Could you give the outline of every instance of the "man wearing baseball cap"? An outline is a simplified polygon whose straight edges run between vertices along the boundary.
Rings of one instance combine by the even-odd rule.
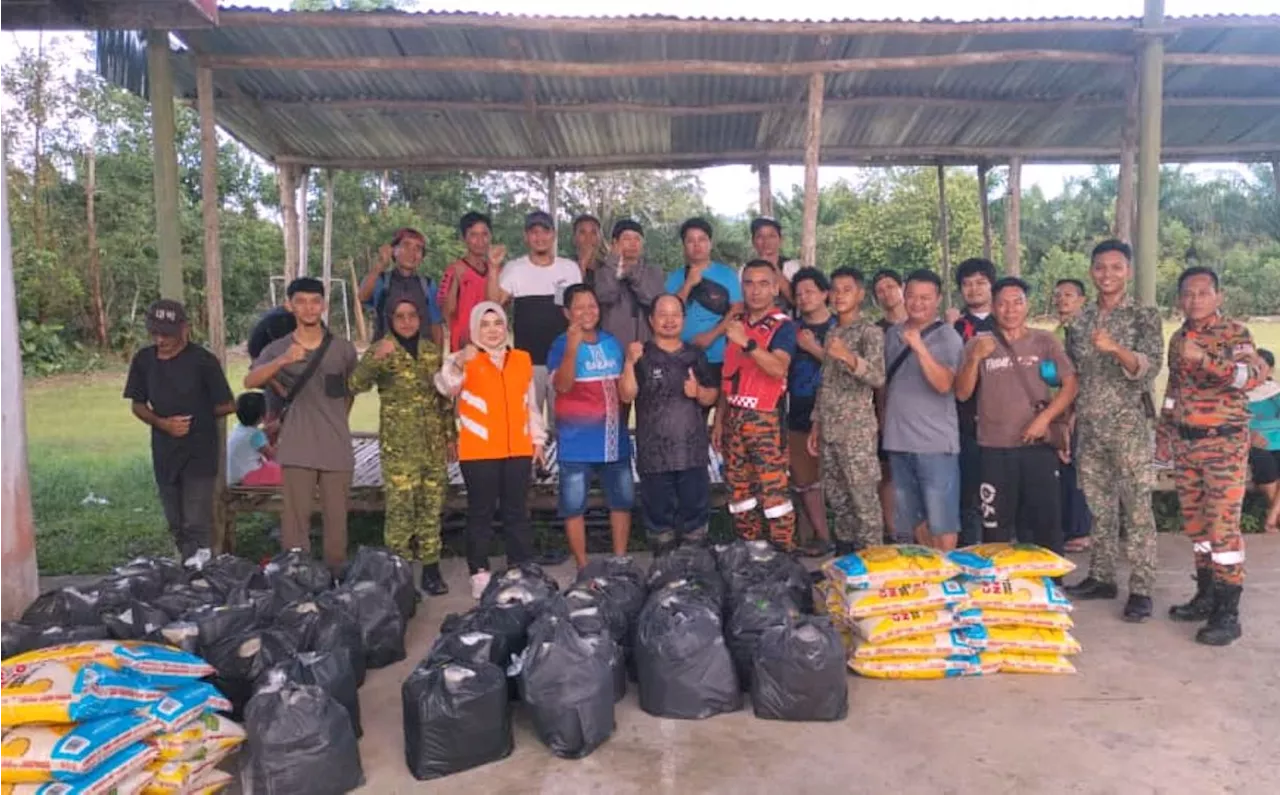
[[[165,518],[174,541],[184,560],[211,556],[214,484],[218,471],[219,444],[216,419],[235,412],[235,400],[217,357],[203,347],[190,343],[187,317],[182,303],[164,298],[152,304],[146,312],[146,326],[154,344],[137,351],[131,362],[122,397],[130,400],[133,415],[151,427],[153,469]]]
[[[488,272],[487,299],[512,308],[514,347],[529,352],[534,368],[535,388],[540,402],[539,410],[544,411],[549,397],[555,400],[546,365],[547,355],[552,343],[567,327],[567,320],[563,311],[563,296],[566,288],[582,281],[580,267],[571,260],[557,256],[554,220],[548,212],[537,210],[526,215],[524,236],[528,252],[525,256],[510,261],[501,267],[491,267]],[[554,423],[553,417],[548,417],[548,428]]]

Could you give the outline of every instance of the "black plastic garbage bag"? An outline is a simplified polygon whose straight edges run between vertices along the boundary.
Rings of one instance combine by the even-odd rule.
[[[572,602],[567,617],[578,633],[594,644],[602,644],[612,651],[610,658],[610,667],[613,675],[615,703],[625,697],[627,688],[627,676],[626,655],[622,646],[614,641],[613,631],[599,606],[574,606]],[[536,634],[532,627],[530,633],[531,641]]]
[[[252,604],[235,604],[229,605],[199,607],[189,612],[182,618],[197,625],[201,650],[208,649],[229,637],[237,635],[252,629],[258,625],[256,612]]]
[[[125,608],[135,601],[148,601],[163,592],[158,579],[151,584],[141,583],[135,590],[134,585],[128,578],[113,577],[101,580],[91,586],[80,590],[95,603],[97,611],[101,614],[108,611],[117,611]]]
[[[132,560],[114,570],[117,576],[126,577],[145,575],[149,577],[153,575],[158,576],[163,588],[172,584],[185,583],[189,574],[179,562],[171,558],[143,556]]]
[[[438,778],[505,758],[513,749],[512,725],[505,673],[488,661],[470,662],[454,659],[424,664],[416,668],[402,686],[405,757],[410,772],[418,781]]]
[[[320,687],[279,681],[268,683],[254,695],[245,710],[245,725],[247,737],[247,770],[251,785],[244,791],[268,795],[340,795],[362,786],[364,779],[357,741],[345,709]]]
[[[333,585],[333,575],[324,563],[311,557],[309,552],[297,548],[276,555],[262,570],[272,590],[277,591],[286,603],[331,589]]]
[[[199,588],[198,582],[206,583],[203,587],[212,588],[225,598],[235,590],[259,590],[267,588],[267,581],[260,567],[252,561],[229,554],[222,554],[205,563],[200,571],[190,577],[190,585]]]
[[[569,612],[591,609],[595,609],[600,619],[613,637],[621,643],[628,634],[629,623],[626,615],[617,603],[609,599],[604,591],[592,588],[587,583],[578,583],[563,592],[563,600]]]
[[[342,580],[346,583],[373,582],[390,592],[406,622],[415,615],[417,603],[420,597],[414,581],[412,568],[407,560],[385,548],[361,546],[351,560]]]
[[[204,659],[217,670],[212,681],[233,705],[232,718],[239,721],[246,705],[253,695],[256,684],[266,671],[276,665],[291,660],[296,653],[296,647],[287,633],[272,629],[254,629],[224,638],[205,650]]]
[[[840,634],[826,617],[806,616],[788,626],[776,627],[765,631],[760,638],[754,662],[751,695],[756,718],[795,721],[835,721],[845,719],[848,709],[846,657]]]
[[[361,630],[366,668],[373,669],[383,667],[404,659],[406,655],[404,641],[405,623],[391,595],[375,583],[359,582],[340,587],[333,595],[333,599],[353,609]]]
[[[172,646],[193,654],[198,654],[200,650],[198,628],[193,622],[179,620],[170,622],[147,636],[147,640]]]
[[[481,606],[499,603],[499,593],[511,586],[520,585],[527,590],[528,596],[523,598],[527,604],[540,603],[559,592],[559,584],[542,570],[538,564],[530,562],[511,567],[493,575],[480,600]]]
[[[273,666],[259,680],[259,687],[269,686],[273,672],[280,672],[288,681],[298,684],[319,686],[345,708],[351,721],[355,735],[359,737],[363,735],[357,682],[346,653],[334,653],[326,651],[299,652],[290,660]]]
[[[612,579],[625,579],[643,585],[646,579],[646,575],[644,571],[630,555],[619,555],[590,559],[587,565],[580,570],[576,579],[580,582],[600,577]]]
[[[789,625],[799,617],[800,612],[792,597],[790,590],[785,583],[764,583],[749,587],[731,602],[731,610],[727,619],[725,636],[743,691],[750,690],[753,663],[757,645],[762,634],[768,629]]]
[[[98,602],[96,592],[85,592],[72,586],[44,592],[24,611],[21,619],[24,624],[44,628],[50,627],[95,626],[101,623],[98,614]]]
[[[426,666],[454,661],[468,664],[493,663],[492,652],[494,636],[488,632],[474,631],[456,631],[439,634],[422,664]]]
[[[179,619],[190,611],[213,603],[210,599],[211,594],[207,592],[198,592],[184,584],[179,586],[172,586],[163,593],[150,601],[152,605],[166,612],[170,619]]]
[[[4,659],[21,654],[34,648],[40,633],[40,628],[30,626],[17,621],[4,621],[0,626],[0,659]]]
[[[108,639],[110,634],[105,626],[51,626],[40,629],[39,633],[34,639],[32,649],[45,648],[58,645]]]
[[[166,612],[145,602],[133,601],[122,609],[104,611],[101,615],[102,624],[107,627],[111,637],[122,640],[139,640],[145,638],[171,622]]]
[[[327,651],[346,654],[350,660],[358,685],[363,685],[366,673],[366,665],[364,643],[358,614],[353,605],[337,600],[333,594],[321,594],[317,598],[293,603],[284,607],[275,619],[274,625],[281,628],[299,638],[298,647],[300,651]]]
[[[722,581],[709,581],[705,575],[691,575],[688,579],[674,580],[655,590],[651,591],[646,602],[646,607],[656,599],[674,597],[687,602],[695,602],[705,605],[718,616],[722,616],[724,608],[723,602],[724,594]]]
[[[520,655],[526,647],[528,630],[533,618],[533,613],[526,605],[517,603],[504,606],[480,606],[462,614],[449,614],[441,624],[441,634],[467,631],[482,632],[492,635],[491,661],[505,671],[512,664],[512,657]]]
[[[681,546],[655,559],[651,565],[646,583],[651,593],[667,585],[683,580],[697,583],[715,597],[717,604],[723,605],[725,594],[725,584],[716,566],[716,562],[710,551],[703,547],[695,546]]]
[[[681,598],[680,592],[661,592],[650,596],[638,622],[635,652],[638,672],[640,706],[646,712],[657,717],[700,719],[726,712],[736,711],[742,707],[742,694],[731,656],[725,642],[719,616],[705,600]]]
[[[804,565],[766,540],[748,541],[739,540],[715,548],[718,566],[727,586],[730,601],[752,585],[774,582],[786,583],[798,608],[807,613],[812,612],[812,582]]]
[[[569,621],[550,614],[530,639],[530,644],[521,658],[520,693],[529,710],[538,737],[558,758],[584,758],[606,741],[614,731],[614,686],[610,663],[613,655],[612,643],[594,643],[582,637]]]

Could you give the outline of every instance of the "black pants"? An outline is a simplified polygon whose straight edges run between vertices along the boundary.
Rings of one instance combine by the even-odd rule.
[[[981,448],[980,512],[983,519],[983,542],[1015,541],[1039,545],[1059,553],[1063,551],[1063,537],[1059,467],[1060,462],[1056,450],[1046,445],[1033,445],[1019,448]]]
[[[159,496],[166,521],[176,546],[184,560],[201,548],[209,548],[212,544],[213,500],[215,475],[201,475],[191,474],[188,469],[171,476],[167,482],[157,481]]]
[[[707,467],[703,466],[678,471],[642,474],[640,478],[640,494],[651,544],[663,544],[686,541],[697,542],[705,539],[709,517],[710,482]]]
[[[960,516],[961,526],[958,542],[960,546],[966,546],[989,540],[983,537],[981,532],[982,524],[979,495],[982,478],[982,453],[975,435],[970,435],[962,428],[960,435]]]
[[[1280,451],[1271,451],[1251,446],[1249,453],[1249,463],[1255,485],[1261,486],[1273,483],[1280,479]]]
[[[472,574],[491,568],[489,561],[495,506],[499,507],[505,540],[507,564],[511,566],[531,560],[533,556],[533,533],[527,506],[527,496],[531,475],[531,457],[464,461],[460,465],[467,492],[468,512],[466,534],[466,552],[469,569]]]

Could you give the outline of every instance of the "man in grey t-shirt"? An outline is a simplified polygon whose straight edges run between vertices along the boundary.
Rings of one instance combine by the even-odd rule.
[[[319,486],[324,530],[324,560],[336,572],[345,563],[347,543],[347,501],[354,464],[348,415],[351,402],[346,382],[357,364],[357,353],[351,342],[331,337],[320,361],[283,413],[277,456],[282,472],[284,506],[281,531],[281,548],[310,550],[310,529],[314,493]],[[293,391],[329,335],[321,321],[325,306],[324,287],[319,280],[304,277],[294,280],[287,288],[289,306],[298,323],[293,334],[276,340],[263,349],[244,381],[246,389],[271,388],[286,396]]]
[[[894,491],[894,535],[899,542],[912,540],[946,550],[955,549],[959,528],[959,430],[953,389],[955,376],[963,357],[963,342],[954,329],[937,318],[942,286],[939,277],[930,270],[918,270],[908,275],[905,288],[906,322],[889,328],[885,335],[886,385],[884,391],[883,445],[889,457]],[[927,522],[927,533],[920,535],[914,529]]]

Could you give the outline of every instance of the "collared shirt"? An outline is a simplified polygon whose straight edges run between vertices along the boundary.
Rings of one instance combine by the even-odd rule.
[[[1260,362],[1249,330],[1242,324],[1218,314],[1201,328],[1190,328],[1186,323],[1171,336],[1168,348],[1169,379],[1161,419],[1176,426],[1218,427],[1227,426],[1246,427],[1250,421],[1247,392],[1262,383]],[[1193,363],[1182,356],[1183,343],[1190,338],[1206,351],[1204,359]]]
[[[1161,368],[1162,326],[1157,308],[1139,306],[1131,296],[1125,296],[1116,307],[1105,311],[1095,302],[1087,304],[1066,326],[1064,333],[1067,352],[1075,365],[1078,377],[1079,391],[1075,404],[1078,422],[1086,426],[1124,428],[1150,426],[1143,408],[1143,394],[1149,391]],[[1130,374],[1115,356],[1099,351],[1093,343],[1094,333],[1103,328],[1115,342],[1135,354],[1140,365],[1136,374]]]

